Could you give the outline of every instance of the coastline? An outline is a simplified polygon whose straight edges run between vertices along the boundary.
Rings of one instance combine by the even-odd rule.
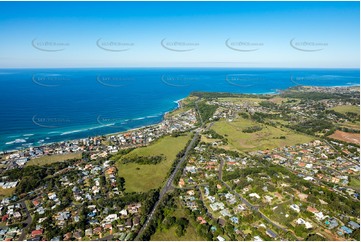
[[[161,116],[162,116],[162,120],[159,122],[153,124],[140,126],[140,127],[130,129],[125,131],[110,133],[105,134],[102,136],[108,136],[117,135],[121,134],[138,130],[142,129],[147,128],[158,125],[163,121],[166,115],[173,112],[177,110],[181,107],[181,105],[180,103],[187,97],[180,99],[173,102],[177,103],[177,107],[169,111],[164,112]]]
[[[33,148],[42,147],[64,142],[69,142],[78,141],[90,137],[99,137],[103,136],[107,137],[136,131],[158,125],[165,119],[167,115],[181,108],[181,102],[188,97],[191,93],[185,97],[178,100],[172,102],[177,103],[177,107],[168,111],[166,111],[161,115],[162,117],[161,121],[158,121],[155,123],[147,125],[144,125],[126,130],[118,132],[106,133],[100,135],[88,136],[72,139],[64,139],[60,141],[49,142],[47,143],[43,143],[39,145],[32,146],[32,145],[20,149],[4,150],[0,150],[0,155],[7,154],[27,150]],[[297,87],[303,87],[310,88],[308,87],[321,88],[360,88],[360,85],[356,85],[352,85],[334,86],[319,86],[315,85],[313,86],[303,85],[293,86],[283,90],[277,89],[273,92],[259,93],[234,93],[228,92],[231,94],[241,94],[264,95],[278,95],[290,89]],[[89,130],[100,128],[107,126],[111,126],[110,123],[109,125],[105,125],[84,129]],[[74,130],[76,131],[69,131],[63,132],[67,134],[79,132],[81,133],[81,131]],[[216,93],[218,92],[213,92]]]
[[[158,122],[148,125],[144,125],[126,130],[124,131],[103,134],[94,136],[95,137],[99,137],[103,136],[107,137],[117,135],[124,134],[130,132],[132,132],[143,129],[158,125],[165,119],[165,116],[181,108],[181,102],[188,97],[185,97],[172,102],[177,103],[177,107],[165,112],[160,116],[162,116],[162,120]],[[44,143],[42,145],[38,145],[26,147],[22,148],[24,149],[4,150],[0,150],[0,155],[6,154],[10,154],[16,152],[26,150],[30,148],[34,148],[52,145],[55,144],[65,142],[69,142],[78,141],[82,139],[88,138],[90,136],[86,136],[82,138],[70,139],[65,139],[61,141],[59,141]],[[104,127],[104,125],[100,127],[95,127],[86,129],[84,130],[89,130]],[[68,132],[63,132],[66,133],[76,133],[73,131],[66,131]],[[111,125],[106,125],[109,126]]]

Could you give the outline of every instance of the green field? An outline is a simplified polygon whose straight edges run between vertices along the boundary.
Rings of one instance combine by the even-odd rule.
[[[47,156],[47,155],[37,158],[33,159],[26,163],[26,166],[35,165],[46,165],[51,164],[57,162],[61,162],[70,159],[79,159],[83,156],[82,155],[81,153],[70,153],[66,154],[53,155]]]
[[[358,191],[360,190],[360,180],[352,177],[350,182],[349,185],[351,187]]]
[[[314,139],[312,137],[307,135],[296,133],[293,131],[286,128],[276,128],[268,125],[257,123],[251,120],[240,118],[229,123],[227,120],[222,120],[215,123],[212,128],[213,130],[227,138],[230,145],[237,149],[241,151],[249,151],[270,149],[278,147],[287,146],[308,142]],[[246,133],[242,132],[245,128],[254,126],[261,126],[262,130],[252,133]],[[280,136],[285,136],[287,139],[279,139]]]
[[[358,122],[353,122],[355,123],[349,122],[344,122],[346,123],[342,123],[341,127],[344,127],[353,129],[360,130],[360,123]]]
[[[15,189],[16,188],[12,188],[6,189],[0,188],[0,197],[8,197],[12,195],[14,193]]]
[[[121,160],[116,161],[119,176],[124,177],[126,189],[127,192],[143,192],[160,187],[165,179],[167,174],[170,169],[172,164],[176,158],[176,156],[185,146],[187,142],[192,136],[188,135],[186,136],[181,136],[175,137],[167,136],[146,147],[138,148],[125,155],[124,157],[141,156],[153,156],[164,155],[166,159],[155,165],[144,165],[133,163],[122,164]]]
[[[260,103],[258,102],[266,101],[266,99],[256,98],[247,98],[231,97],[228,97],[224,98],[219,98],[218,100],[222,102],[231,102],[237,104],[247,102]]]
[[[355,113],[359,115],[360,115],[360,107],[356,106],[347,105],[343,105],[341,106],[337,106],[331,109],[333,110],[340,113],[344,114],[348,112]]]

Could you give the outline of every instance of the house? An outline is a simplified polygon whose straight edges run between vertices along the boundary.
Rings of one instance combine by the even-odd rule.
[[[223,227],[225,226],[226,222],[224,219],[219,218],[218,220],[218,224]]]
[[[219,241],[225,241],[225,239],[219,235],[217,237],[218,242]]]
[[[60,241],[60,236],[55,236],[57,237],[52,238],[50,241]]]
[[[95,217],[96,216],[96,212],[92,211],[93,212],[90,212],[86,215],[89,217]]]
[[[99,235],[100,233],[101,235],[102,229],[101,227],[97,227],[93,229],[93,234]]]
[[[211,203],[214,203],[216,200],[217,199],[213,196],[208,196],[207,199],[210,200]]]
[[[54,200],[58,197],[57,196],[55,193],[50,193],[49,192],[48,197],[50,200]]]
[[[196,173],[196,167],[194,166],[186,166],[185,169],[186,172],[193,173],[193,174]]]
[[[72,233],[70,232],[66,233],[64,236],[64,240],[67,241],[71,239],[72,237]]]
[[[348,234],[352,234],[352,230],[346,226],[341,226],[341,231],[344,233]]]
[[[93,232],[91,228],[87,229],[85,231],[85,236],[90,238],[93,234]]]
[[[267,229],[266,232],[267,235],[272,238],[276,238],[277,237],[276,233],[269,229]]]
[[[119,212],[121,216],[127,216],[128,214],[127,210],[125,209],[124,209]]]
[[[294,204],[290,205],[290,208],[298,213],[300,212],[300,209],[298,205]]]
[[[330,218],[332,219],[327,219],[329,220],[325,221],[325,223],[328,227],[329,229],[333,229],[337,227],[338,227],[339,224],[338,223],[336,219],[334,218]]]
[[[33,198],[32,203],[36,208],[40,203],[38,199],[37,199],[34,199]]]
[[[302,179],[305,179],[303,180],[310,181],[314,181],[314,178],[312,177],[308,176]]]
[[[108,223],[110,224],[105,224],[104,226],[104,230],[112,230],[113,228],[112,229],[112,224]]]
[[[317,212],[319,213],[314,213],[315,216],[317,220],[321,221],[327,217],[325,216],[324,216],[322,212]]]
[[[235,208],[233,209],[235,213],[239,213],[247,209],[242,205],[240,203],[237,207],[233,207]]]
[[[4,214],[6,215],[2,216],[2,222],[6,222],[9,218],[9,214]]]
[[[227,217],[231,216],[231,215],[228,209],[224,209],[220,211],[220,212],[223,217]]]
[[[254,197],[258,199],[260,199],[260,196],[256,193],[253,193],[249,194],[249,197]]]
[[[203,224],[207,223],[205,219],[203,217],[199,216],[198,218],[197,216],[197,221],[201,222],[199,223],[201,224]]]
[[[138,213],[139,207],[140,209],[141,205],[140,203],[134,203],[136,204],[132,204],[128,205],[128,212],[131,214]]]
[[[81,240],[82,239],[82,235],[80,231],[76,231],[75,233],[74,231],[73,237],[78,240]]]
[[[39,215],[41,215],[45,213],[45,211],[43,207],[38,207],[36,211]]]
[[[307,211],[308,211],[312,213],[316,213],[319,211],[317,209],[309,206],[307,207]]]
[[[238,218],[233,216],[233,217],[230,218],[231,222],[235,224],[238,224],[239,222]]]
[[[261,236],[255,236],[254,239],[254,241],[264,241],[259,237]]]
[[[14,218],[17,219],[21,218],[22,216],[20,212],[15,212],[13,215]]]
[[[183,180],[182,177],[179,181],[179,187],[181,187],[181,188],[185,186],[184,178]]]
[[[306,230],[307,229],[311,229],[313,227],[311,223],[306,221],[301,218],[298,218],[296,221],[297,224],[302,225],[302,224],[305,225]]]
[[[104,221],[107,222],[111,223],[116,220],[118,219],[118,218],[117,214],[109,214],[108,216],[104,218]]]
[[[138,226],[140,222],[140,218],[138,217],[134,217],[133,220],[133,226]]]
[[[128,218],[125,224],[126,229],[127,228],[131,228],[132,226],[132,221],[129,217],[129,220]]]
[[[195,193],[194,190],[190,190],[185,193],[189,194],[187,195],[194,196]]]
[[[353,221],[349,221],[348,225],[354,230],[361,228],[359,227],[361,226],[357,223]]]
[[[31,233],[31,237],[33,238],[39,236],[43,234],[43,229],[38,229],[40,230],[33,230]]]
[[[213,211],[222,210],[224,209],[224,204],[221,202],[218,202],[210,204],[210,208],[211,207]]]
[[[267,195],[265,196],[264,197],[265,201],[268,203],[270,203],[273,199],[273,197]]]

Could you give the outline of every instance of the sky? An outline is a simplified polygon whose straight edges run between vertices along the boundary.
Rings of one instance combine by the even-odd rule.
[[[20,68],[123,67],[242,67],[327,68],[360,68],[360,2],[0,2],[0,68]]]

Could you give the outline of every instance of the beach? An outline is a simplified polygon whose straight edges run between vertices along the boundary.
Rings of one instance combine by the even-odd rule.
[[[355,69],[260,69],[225,68],[215,69],[200,68],[140,69],[123,69],[45,69],[13,70],[4,70],[0,76],[0,87],[3,91],[0,100],[0,151],[22,149],[27,147],[97,136],[120,133],[156,124],[162,121],[167,113],[179,107],[179,101],[194,91],[239,93],[252,94],[275,94],[282,90],[295,86],[290,77],[298,78],[298,82],[306,85],[333,86],[346,86],[359,85],[359,70]],[[56,87],[48,87],[40,86],[31,81],[32,76],[38,74],[47,75],[68,76],[66,80]],[[104,86],[95,80],[100,75],[118,77],[129,77],[126,85],[116,87]],[[161,82],[161,77],[165,75],[179,78],[168,78],[178,83]],[[180,85],[184,76],[190,76],[195,77],[186,79],[188,85]],[[232,74],[232,79],[226,78]]]

